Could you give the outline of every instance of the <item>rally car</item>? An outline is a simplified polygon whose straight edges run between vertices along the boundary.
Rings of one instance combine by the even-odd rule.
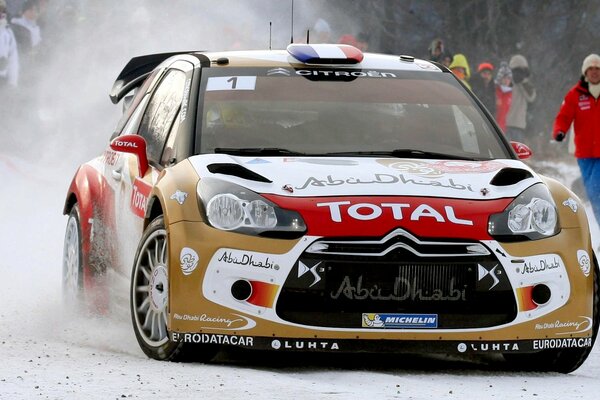
[[[591,351],[598,329],[598,264],[593,251],[585,208],[579,198],[557,181],[539,175],[521,160],[532,155],[527,145],[507,141],[487,110],[444,66],[408,56],[369,54],[347,45],[291,44],[286,50],[231,52],[189,52],[147,55],[130,60],[118,77],[109,96],[115,104],[123,100],[125,110],[103,154],[78,168],[66,196],[64,212],[68,217],[64,249],[63,287],[69,301],[85,300],[99,308],[108,308],[116,293],[108,276],[128,277],[132,327],[142,350],[152,359],[175,360],[190,356],[209,361],[223,345],[276,351],[500,353],[520,368],[569,372],[579,367]]]

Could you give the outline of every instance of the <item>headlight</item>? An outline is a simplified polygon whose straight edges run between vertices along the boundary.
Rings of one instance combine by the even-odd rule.
[[[260,195],[248,189],[234,184],[211,178],[202,178],[198,184],[197,191],[200,203],[204,210],[208,223],[215,228],[247,234],[286,238],[301,237],[306,230],[305,222],[297,212],[283,209]]]
[[[502,213],[491,215],[489,220],[488,231],[495,239],[502,241],[518,241],[526,239],[534,240],[549,237],[557,234],[560,230],[560,225],[558,219],[558,215],[555,204],[546,186],[542,184],[537,184],[526,190],[517,197]]]

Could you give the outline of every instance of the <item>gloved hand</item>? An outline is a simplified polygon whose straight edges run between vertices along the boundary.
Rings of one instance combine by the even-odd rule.
[[[566,135],[564,132],[558,132],[555,137],[555,139],[558,143],[559,142],[563,141]]]

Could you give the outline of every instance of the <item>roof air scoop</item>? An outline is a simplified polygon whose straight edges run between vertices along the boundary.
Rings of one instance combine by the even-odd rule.
[[[267,183],[272,183],[272,181],[263,176],[252,171],[238,164],[232,163],[214,163],[207,166],[207,168],[211,173],[216,174],[221,174],[233,176],[248,180]]]
[[[516,184],[526,179],[534,177],[533,176],[530,171],[524,169],[518,168],[502,168],[493,178],[490,182],[491,185],[498,186],[508,186]]]
[[[287,48],[288,53],[302,63],[320,65],[318,64],[331,65],[347,65],[358,64],[363,60],[364,56],[361,50],[351,45],[337,44],[289,44]]]

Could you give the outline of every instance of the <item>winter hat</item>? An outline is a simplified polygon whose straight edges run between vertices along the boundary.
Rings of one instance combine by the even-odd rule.
[[[596,67],[600,68],[600,56],[596,54],[589,54],[584,60],[582,66],[582,75],[586,75],[585,74],[588,68],[592,67]]]
[[[502,61],[498,70],[495,80],[496,84],[501,84],[503,78],[508,77],[512,80],[512,71],[509,67],[507,62],[503,61]]]
[[[516,55],[512,56],[509,63],[509,67],[512,69],[519,68],[529,68],[528,63],[525,57],[521,55]]]
[[[454,55],[453,60],[449,67],[450,71],[451,70],[458,67],[465,69],[465,79],[469,80],[470,76],[470,70],[467,59],[464,55],[459,53]]]
[[[479,64],[477,71],[478,72],[480,72],[484,70],[488,70],[493,71],[494,69],[494,68],[493,64],[486,62]]]

